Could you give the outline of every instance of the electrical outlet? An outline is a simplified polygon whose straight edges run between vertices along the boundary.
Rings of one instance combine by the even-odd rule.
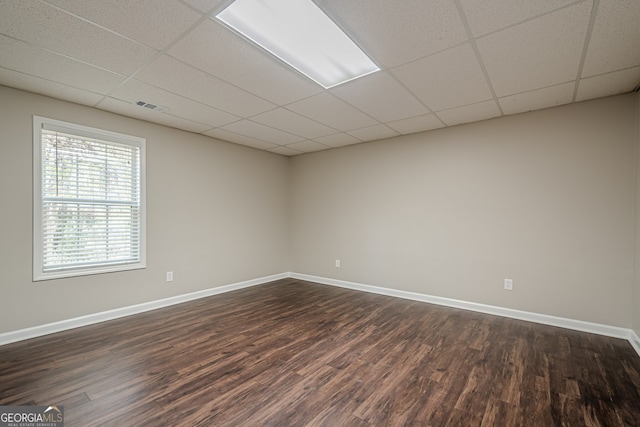
[[[341,266],[341,262],[338,258],[336,261],[335,259],[335,266],[336,268],[340,268]]]
[[[505,278],[504,281],[504,289],[507,290],[513,290],[513,280],[508,278]]]
[[[169,282],[173,281],[174,278],[172,270],[171,272],[167,272],[166,275],[166,281]]]

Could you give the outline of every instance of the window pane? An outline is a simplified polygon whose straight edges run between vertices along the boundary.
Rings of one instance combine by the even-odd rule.
[[[37,207],[38,229],[34,231],[39,260],[38,273],[34,265],[34,277],[46,279],[46,273],[80,269],[88,274],[93,272],[87,268],[142,263],[144,246],[143,208],[141,159],[145,141],[131,137],[132,142],[127,144],[127,136],[56,121],[37,118],[41,133],[36,152],[41,156],[39,165],[40,196],[34,203]],[[74,125],[79,132],[74,132]]]

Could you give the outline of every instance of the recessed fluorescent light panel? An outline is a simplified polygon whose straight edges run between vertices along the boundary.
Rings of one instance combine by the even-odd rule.
[[[318,83],[326,89],[380,70],[374,62],[311,0],[235,0],[215,17],[231,28]]]

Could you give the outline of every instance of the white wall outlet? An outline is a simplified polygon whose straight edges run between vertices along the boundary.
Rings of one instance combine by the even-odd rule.
[[[172,271],[166,273],[166,281],[169,282],[173,281],[174,278],[173,273]]]
[[[341,266],[341,262],[338,258],[336,261],[335,259],[335,266],[336,268],[340,268]]]
[[[513,290],[513,280],[508,278],[505,278],[504,281],[504,289],[507,290]]]

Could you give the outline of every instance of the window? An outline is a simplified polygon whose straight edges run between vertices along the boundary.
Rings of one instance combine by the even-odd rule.
[[[145,139],[34,116],[34,280],[40,280],[143,268],[145,263]]]

